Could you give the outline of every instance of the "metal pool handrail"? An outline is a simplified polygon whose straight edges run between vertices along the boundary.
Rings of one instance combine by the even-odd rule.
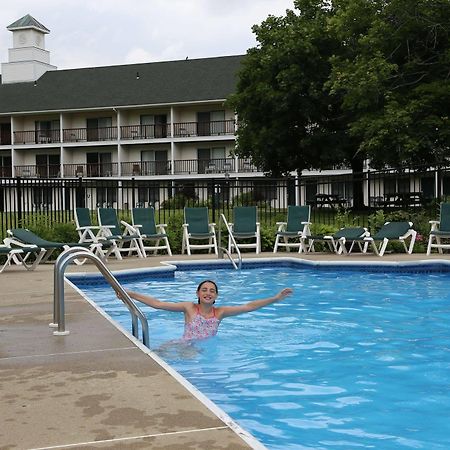
[[[81,258],[92,260],[106,280],[116,292],[120,294],[119,298],[124,302],[130,312],[132,320],[132,335],[139,340],[138,319],[141,323],[142,331],[142,340],[143,344],[149,347],[149,332],[147,319],[139,308],[135,304],[111,272],[100,258],[88,250],[82,247],[73,247],[60,254],[56,261],[54,271],[54,322],[49,325],[55,327],[59,329],[52,334],[57,335],[66,335],[70,333],[65,328],[64,288],[64,276],[65,270],[70,263],[76,259]]]
[[[242,258],[241,253],[238,247],[229,225],[223,213],[221,213],[219,219],[218,240],[219,244],[218,255],[219,258],[223,259],[223,254],[225,253],[233,265],[236,270],[242,268]],[[236,250],[238,261],[238,265],[234,260],[231,253],[225,248],[221,246],[221,225],[223,221],[227,230],[230,238]]]

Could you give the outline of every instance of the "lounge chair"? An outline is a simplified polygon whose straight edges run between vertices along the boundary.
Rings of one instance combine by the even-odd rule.
[[[93,225],[91,217],[91,213],[89,209],[84,207],[75,208],[74,217],[75,219],[76,229],[79,235],[79,243],[83,244],[87,243],[92,244],[100,244],[95,246],[91,245],[91,250],[98,256],[103,259],[107,259],[111,253],[116,253],[117,249],[117,245],[115,241],[107,238],[108,231],[104,228],[98,225]]]
[[[371,246],[375,254],[379,256],[383,256],[389,242],[394,241],[398,241],[402,243],[405,250],[408,254],[411,254],[413,250],[417,233],[412,227],[412,222],[404,221],[397,222],[386,222],[375,235],[355,240]],[[405,244],[408,239],[410,239],[409,247]]]
[[[347,253],[351,252],[355,243],[357,243],[361,252],[365,252],[367,248],[368,244],[360,241],[371,234],[363,227],[343,227],[332,235],[310,236],[302,236],[301,238],[303,245],[303,249],[307,248],[305,241],[309,241],[309,251],[314,251],[314,241],[321,241],[326,242],[330,250],[331,251],[337,254]],[[346,243],[352,243],[347,251]]]
[[[233,207],[233,222],[229,224],[230,226],[232,237],[230,236],[228,242],[228,251],[231,253],[235,247],[235,243],[239,249],[246,248],[253,248],[256,250],[256,254],[260,254],[260,224],[257,220],[257,210],[256,206],[250,206],[246,207]],[[254,242],[238,242],[243,240],[254,240]],[[233,241],[232,236],[234,239],[234,243]]]
[[[93,225],[91,217],[91,213],[89,209],[84,207],[75,208],[74,214],[76,229],[79,235],[79,242],[97,242],[102,236],[102,227],[97,225]]]
[[[121,253],[127,253],[130,257],[135,251],[140,258],[143,258],[141,237],[131,225],[124,221],[119,222],[116,210],[112,208],[98,208],[98,218],[99,224],[102,229],[103,237],[110,241],[114,241],[116,245],[112,253],[114,253],[117,259],[121,260],[122,258]],[[125,226],[125,232],[122,233],[121,225]],[[123,246],[128,243],[128,248]]]
[[[42,263],[46,262],[55,250],[62,250],[76,246],[81,246],[91,250],[91,251],[99,244],[85,243],[76,243],[72,242],[66,243],[46,240],[40,237],[28,229],[24,228],[15,228],[15,229],[6,230],[10,236],[9,240],[10,246],[15,246],[22,247],[23,245],[28,246],[35,246],[45,250],[40,260]],[[77,264],[82,264],[82,261],[76,261]]]
[[[172,256],[172,254],[167,234],[165,230],[166,224],[156,224],[155,219],[155,211],[153,207],[146,208],[132,208],[132,225],[136,232],[140,236],[142,245],[141,249],[144,257],[146,257],[146,251],[153,251],[155,256],[159,250],[167,250],[168,255]],[[145,241],[149,241],[155,245],[145,246]]]
[[[6,257],[6,260],[0,268],[0,274],[4,271],[6,267],[10,266],[12,262],[23,267],[27,270],[34,270],[42,259],[46,251],[36,246],[26,246],[24,245],[12,247],[12,239],[8,238],[4,238],[4,244],[0,244],[0,256]]]
[[[303,250],[305,246],[309,247],[309,242],[302,242],[301,237],[307,236],[311,235],[310,230],[310,213],[311,209],[309,205],[307,206],[288,206],[287,222],[277,222],[278,228],[276,235],[275,243],[273,252],[276,253],[279,247],[285,247],[288,252],[291,248],[298,248],[299,253]]]
[[[208,207],[184,207],[184,214],[183,235],[182,244],[182,255],[186,250],[188,255],[191,255],[191,251],[197,249],[208,249],[209,253],[213,250],[216,255],[218,254],[217,242],[215,230],[215,223],[210,223],[209,220]],[[207,243],[197,244],[193,244],[192,241],[207,241]]]
[[[450,243],[445,243],[441,240],[446,239],[450,239],[450,203],[441,203],[440,208],[440,221],[430,221],[431,227],[427,249],[427,255],[431,254],[431,248],[437,248],[439,253],[443,253],[443,249],[450,249]],[[436,241],[433,244],[433,238]]]

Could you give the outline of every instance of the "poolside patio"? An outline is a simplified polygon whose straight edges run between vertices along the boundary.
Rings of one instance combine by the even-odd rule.
[[[147,354],[86,302],[77,292],[66,286],[66,325],[70,332],[69,336],[53,336],[48,324],[52,321],[53,305],[53,264],[40,265],[34,272],[28,272],[19,267],[8,267],[0,277],[3,282],[0,297],[0,387],[3,393],[1,404],[3,426],[0,430],[0,447],[13,449],[74,448],[142,449],[146,448],[221,449],[258,448],[257,444],[239,435],[227,418],[219,417]],[[263,253],[259,257],[299,257],[304,259],[322,261],[415,261],[437,259],[450,261],[450,255],[390,254],[380,258],[372,254],[339,256],[326,253],[308,254],[284,253]],[[177,261],[188,257],[176,255],[172,257],[129,258],[123,261],[112,260],[108,265],[111,271],[159,265],[161,261]],[[70,266],[69,272],[98,271],[93,264]],[[216,259],[214,255],[193,255],[189,259]],[[255,254],[245,254],[244,257],[254,258]]]

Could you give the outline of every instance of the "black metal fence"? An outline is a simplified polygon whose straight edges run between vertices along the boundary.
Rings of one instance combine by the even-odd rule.
[[[450,167],[371,171],[354,174],[345,173],[341,174],[310,173],[304,176],[279,179],[265,178],[234,178],[166,180],[118,179],[111,178],[100,179],[72,178],[68,179],[40,178],[0,178],[0,217],[3,236],[8,228],[20,226],[31,226],[45,216],[50,223],[67,223],[72,221],[74,208],[84,206],[94,211],[99,207],[114,207],[125,217],[133,207],[154,206],[157,212],[157,220],[167,224],[171,217],[182,212],[183,206],[209,206],[212,221],[217,221],[221,212],[230,218],[233,206],[257,205],[261,224],[272,224],[284,218],[288,205],[312,205],[312,223],[334,224],[338,214],[353,213],[355,223],[366,226],[369,214],[379,209],[386,211],[404,210],[411,212],[428,208],[431,220],[436,218],[436,204],[450,196]]]

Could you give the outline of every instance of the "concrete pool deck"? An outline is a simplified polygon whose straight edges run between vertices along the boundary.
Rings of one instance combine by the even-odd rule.
[[[252,442],[241,437],[231,424],[219,417],[140,348],[100,314],[74,290],[67,286],[65,290],[67,327],[70,331],[69,336],[54,336],[48,325],[52,321],[53,305],[53,264],[43,264],[30,273],[17,266],[8,267],[0,276],[2,287],[0,295],[0,387],[2,394],[0,406],[2,425],[0,429],[0,449],[87,448],[132,449],[162,448],[173,449],[243,449],[252,447]],[[427,256],[423,254],[390,254],[380,258],[374,255],[354,254],[342,257],[327,253],[303,254],[281,252],[277,254],[265,253],[258,257],[291,257],[321,261],[409,261],[450,260],[450,254]],[[143,260],[133,257],[120,262],[113,259],[107,265],[112,271],[126,269],[159,266],[161,261],[172,261],[216,258],[210,255],[194,255],[190,257],[176,255],[152,257]],[[70,266],[68,272],[97,272],[93,264]],[[246,258],[255,258],[255,254],[244,254]]]

